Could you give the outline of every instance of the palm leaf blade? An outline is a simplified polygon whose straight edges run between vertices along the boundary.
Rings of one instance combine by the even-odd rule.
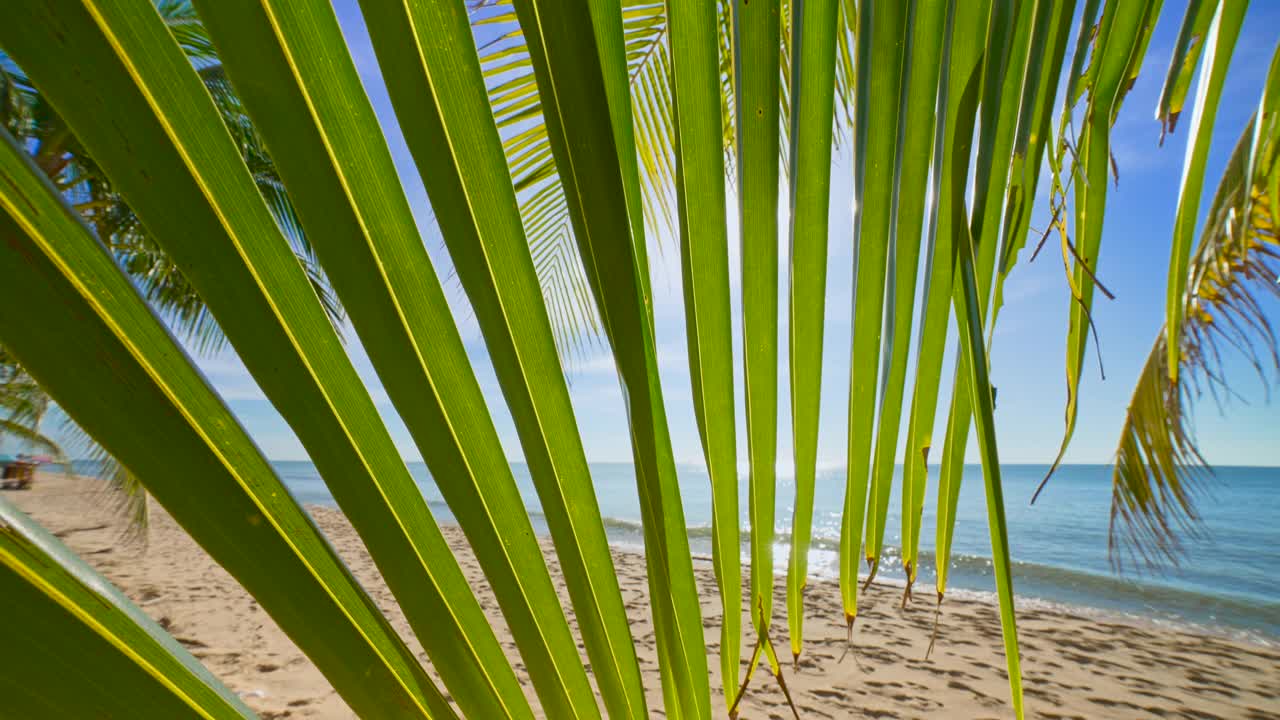
[[[680,246],[689,362],[695,413],[711,483],[713,519],[713,559],[723,612],[720,630],[720,672],[726,703],[730,703],[738,682],[741,635],[742,600],[733,362],[725,188],[721,136],[718,28],[714,4],[668,2],[675,111],[676,193],[680,232]]]
[[[898,146],[891,208],[890,241],[894,254],[889,263],[895,275],[888,279],[886,291],[894,293],[885,311],[885,349],[878,425],[873,452],[872,483],[874,494],[875,535],[868,534],[867,557],[881,558],[901,423],[920,254],[920,244],[926,200],[926,183],[931,159],[940,68],[947,66],[942,60],[947,2],[935,1],[913,3],[910,13],[903,82],[899,98]],[[915,514],[904,509],[902,535],[914,534]],[[908,492],[904,477],[904,493]]]
[[[961,98],[956,118],[958,144],[952,184],[953,246],[958,286],[954,295],[954,304],[963,355],[968,361],[968,376],[960,379],[967,384],[972,403],[985,482],[992,555],[1013,711],[1019,720],[1023,717],[1023,699],[1013,595],[1011,564],[994,419],[994,396],[988,373],[985,346],[982,340],[983,322],[978,284],[975,271],[976,258],[970,224],[965,221],[964,178],[968,173],[968,137],[972,134],[979,76],[976,72],[969,80]],[[998,12],[992,12],[992,28],[998,27]]]
[[[779,156],[779,76],[776,63],[781,41],[779,9],[775,4],[734,1],[732,11],[738,211],[741,241],[743,369],[749,468],[749,511],[751,530],[751,596],[748,608],[758,635],[766,634],[772,615],[777,433],[777,276],[778,254],[777,219]]]
[[[1220,0],[1210,24],[1191,122],[1175,220],[1166,302],[1167,366],[1172,381],[1177,382],[1179,362],[1181,317],[1188,268],[1212,136],[1212,131],[1227,71],[1248,5],[1247,0]]]
[[[854,300],[850,375],[848,472],[841,536],[841,590],[846,622],[852,624],[857,613],[857,574],[864,519],[868,538],[877,535],[876,518],[866,514],[878,383],[877,362],[882,346],[882,335],[889,257],[893,251],[889,243],[890,210],[897,141],[897,113],[872,113],[871,106],[896,107],[901,87],[907,7],[899,2],[880,5],[864,2],[859,9],[855,131],[854,208]]]
[[[1196,66],[1205,46],[1205,36],[1218,4],[1212,0],[1188,0],[1183,20],[1170,60],[1165,82],[1157,105],[1156,118],[1162,122],[1162,133],[1172,132],[1185,103],[1185,99]]]
[[[954,266],[951,249],[951,175],[954,162],[954,124],[949,121],[957,112],[961,95],[951,90],[966,80],[982,49],[975,42],[977,24],[990,10],[984,3],[959,18],[953,3],[949,6],[941,66],[949,70],[939,78],[929,184],[932,201],[926,224],[925,283],[922,293],[922,318],[917,341],[917,360],[903,465],[903,560],[909,588],[919,570],[919,538],[934,420],[941,377],[943,354],[949,323]],[[940,479],[938,518],[941,524],[952,510],[944,500]]]
[[[797,660],[802,650],[804,602],[814,501],[822,363],[834,109],[837,36],[840,6],[837,0],[825,0],[792,4],[793,60],[790,168],[790,286],[789,361],[796,497],[794,506],[787,592],[789,633],[793,658]]]
[[[913,493],[923,493],[927,456],[932,446],[931,436],[941,376],[941,367],[951,306],[958,286],[955,238],[960,224],[967,226],[963,203],[956,205],[956,198],[963,195],[969,160],[973,145],[971,107],[981,82],[986,32],[992,12],[991,3],[984,3],[971,12],[957,13],[952,29],[952,60],[944,94],[940,93],[939,106],[945,97],[945,114],[938,122],[945,127],[942,164],[935,163],[935,185],[938,189],[936,220],[929,231],[933,240],[931,273],[927,285],[925,322],[922,327],[921,346],[909,433],[908,460],[911,464],[910,474],[903,473]],[[947,455],[956,452],[956,443],[943,441],[943,470],[939,473],[935,548],[936,588],[940,603],[946,587],[950,543],[959,490],[958,472],[964,461],[949,460]],[[948,416],[946,438],[951,438],[956,413]],[[953,393],[963,391],[957,386]]]

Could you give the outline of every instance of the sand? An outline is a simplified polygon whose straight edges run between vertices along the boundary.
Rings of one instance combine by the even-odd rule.
[[[52,531],[126,593],[265,718],[347,718],[353,715],[324,678],[253,600],[153,502],[147,545],[122,542],[123,523],[104,504],[100,482],[43,474],[29,491],[5,491],[5,496]],[[947,598],[933,656],[924,660],[935,612],[929,592],[920,592],[908,610],[900,609],[901,587],[875,585],[864,598],[854,637],[857,652],[839,661],[846,641],[837,585],[814,580],[808,592],[805,650],[798,669],[785,666],[786,681],[802,718],[1011,718],[998,614],[990,602]],[[1019,612],[1027,718],[1280,718],[1280,650],[1219,637],[1032,607]],[[618,551],[615,557],[654,717],[663,716],[642,555]],[[333,509],[312,507],[311,512],[355,574],[429,668],[392,597],[345,517]],[[741,706],[742,718],[791,718],[779,687],[768,674],[757,674]],[[503,621],[459,530],[445,528],[500,637],[505,637]],[[718,650],[719,607],[709,563],[696,564],[709,652]],[[782,655],[787,655],[785,588],[778,582],[773,636]],[[713,677],[713,706],[717,717],[725,716],[723,695]],[[503,642],[523,680],[519,658],[509,639]],[[720,667],[713,653],[708,666]]]

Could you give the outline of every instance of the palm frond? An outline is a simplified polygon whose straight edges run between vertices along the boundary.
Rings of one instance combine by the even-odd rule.
[[[1220,403],[1234,395],[1224,363],[1232,350],[1255,368],[1265,388],[1272,380],[1267,367],[1280,371],[1280,347],[1265,306],[1280,299],[1280,238],[1277,234],[1277,209],[1272,192],[1280,170],[1276,163],[1280,142],[1280,115],[1277,111],[1280,56],[1277,52],[1262,106],[1242,135],[1228,163],[1189,267],[1176,351],[1180,374],[1169,372],[1168,327],[1162,328],[1144,365],[1128,407],[1114,464],[1109,553],[1115,569],[1176,564],[1185,551],[1185,540],[1201,533],[1195,501],[1213,474],[1200,450],[1192,422],[1193,407],[1206,391]]]

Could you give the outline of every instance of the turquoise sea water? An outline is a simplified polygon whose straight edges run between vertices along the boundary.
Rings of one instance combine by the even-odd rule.
[[[1280,468],[1220,467],[1199,502],[1205,537],[1188,542],[1189,553],[1178,568],[1155,573],[1115,575],[1107,558],[1111,467],[1083,465],[1061,467],[1035,507],[1027,502],[1047,468],[1039,465],[1005,465],[1003,471],[1008,527],[1014,560],[1015,588],[1020,602],[1042,602],[1135,616],[1149,622],[1193,625],[1270,644],[1280,641]],[[979,465],[965,468],[957,519],[948,592],[994,592],[983,480]],[[595,463],[590,468],[611,543],[636,548],[643,546],[634,472],[630,464]],[[837,553],[846,474],[841,470],[820,471],[817,479],[810,573],[837,578]],[[708,478],[702,467],[680,467],[680,484],[693,553],[710,555],[710,499]],[[334,506],[334,500],[310,462],[276,462],[276,469],[300,502]],[[934,577],[933,541],[936,525],[936,468],[932,468],[922,534],[922,568],[917,583],[917,598],[930,598]],[[774,571],[785,574],[795,486],[791,478],[779,478]],[[880,576],[890,582],[904,579],[900,557],[900,482],[891,502]],[[423,463],[409,465],[440,523],[455,521]],[[527,466],[515,463],[513,470],[537,532],[547,532]],[[741,484],[742,528],[749,528],[745,477]],[[744,573],[748,566],[744,531]]]

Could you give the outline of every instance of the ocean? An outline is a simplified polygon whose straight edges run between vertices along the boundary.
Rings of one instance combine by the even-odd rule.
[[[1188,552],[1176,568],[1113,573],[1107,553],[1111,482],[1110,465],[1061,466],[1034,507],[1027,502],[1048,467],[1041,465],[1004,465],[1003,480],[1016,594],[1020,605],[1055,605],[1084,614],[1119,615],[1158,625],[1186,626],[1267,644],[1280,644],[1280,592],[1275,585],[1280,572],[1280,468],[1218,467],[1197,504],[1203,523],[1203,537],[1187,541]],[[949,576],[948,596],[992,594],[994,587],[982,470],[977,464],[964,468]],[[633,549],[643,548],[641,521],[632,465],[624,463],[592,463],[591,470],[606,529],[612,544]],[[838,551],[845,482],[844,469],[820,470],[816,481],[813,535],[809,566],[811,575],[838,578]],[[711,555],[709,478],[700,466],[680,466],[679,473],[684,510],[693,553]],[[922,565],[915,587],[917,602],[933,601],[937,468],[931,468],[921,539]],[[310,462],[275,462],[277,471],[300,502],[336,506],[332,496]],[[900,472],[898,467],[878,578],[902,584]],[[774,572],[786,574],[794,489],[793,478],[778,478]],[[455,522],[424,463],[408,464],[440,524]],[[536,532],[548,532],[527,467],[517,462],[512,469]],[[749,528],[745,473],[741,485],[742,528]],[[744,529],[743,572],[750,570]]]

